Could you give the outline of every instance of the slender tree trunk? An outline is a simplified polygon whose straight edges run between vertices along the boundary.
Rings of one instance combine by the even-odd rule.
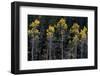
[[[38,38],[36,38],[35,41],[35,48],[36,56],[35,54],[36,58],[36,60],[38,56],[37,52],[38,54]]]
[[[47,47],[47,54],[46,58],[48,61],[49,57],[48,54],[49,56],[49,51]],[[48,48],[48,45],[47,46]]]
[[[74,47],[75,51],[75,58],[77,58],[77,40],[75,43],[75,49]]]
[[[81,45],[81,59],[83,56],[83,42],[84,42],[82,38]]]
[[[50,37],[49,40],[50,45],[49,46],[49,60],[53,59],[51,57],[51,53],[52,49],[51,51],[52,47],[52,37]]]
[[[32,60],[34,60],[34,53],[33,55],[34,51],[34,38],[32,38],[32,51],[31,52],[32,56]]]
[[[63,35],[62,33],[61,45],[61,51],[62,53],[61,57],[63,60]]]

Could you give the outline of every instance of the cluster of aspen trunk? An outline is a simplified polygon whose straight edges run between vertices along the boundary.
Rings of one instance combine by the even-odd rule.
[[[28,55],[29,59],[27,60],[48,60],[65,59],[70,59],[87,58],[88,56],[88,30],[86,26],[82,26],[84,27],[82,29],[79,24],[76,22],[75,21],[71,27],[70,27],[67,25],[66,20],[65,18],[60,18],[62,19],[58,19],[60,20],[54,24],[49,24],[47,28],[46,29],[42,29],[45,27],[40,25],[42,23],[37,19],[36,19],[33,21],[32,22],[29,26],[30,29],[28,29]],[[40,29],[37,28],[42,28]]]

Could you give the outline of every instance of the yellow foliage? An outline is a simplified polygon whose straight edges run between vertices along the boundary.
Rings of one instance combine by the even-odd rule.
[[[47,36],[51,37],[52,35],[53,37],[53,33],[51,32],[47,32]]]
[[[36,26],[34,22],[31,23],[32,28],[34,28]]]
[[[67,21],[63,18],[62,17],[58,23],[63,24],[67,23],[65,22]]]
[[[70,30],[72,33],[77,33],[78,35],[79,31],[79,25],[76,23],[74,23]]]
[[[36,34],[40,33],[39,32],[39,30],[35,29],[34,32]]]
[[[78,35],[75,35],[73,38],[73,42],[78,41],[79,40]]]
[[[30,35],[35,38],[38,38],[40,32],[38,31],[40,30],[35,29],[33,30],[28,30],[28,35]]]
[[[32,30],[28,30],[28,34],[32,34]]]
[[[87,29],[84,25],[83,31],[84,29],[84,32],[87,32]]]
[[[47,28],[46,32],[49,32]]]
[[[78,23],[74,23],[72,27],[72,29],[79,29],[79,27]]]
[[[49,32],[53,32],[51,33],[55,32],[55,28],[53,26],[49,25],[49,27],[47,31]]]
[[[30,30],[28,30],[28,34],[31,34],[31,32],[34,37],[35,35],[35,38],[38,37],[39,33],[40,33],[38,29],[35,28],[38,26],[39,26],[40,22],[38,19],[35,19],[34,22],[32,22],[30,26],[33,28]]]
[[[34,27],[39,26],[40,22],[37,18],[34,22],[32,22],[30,26],[32,26],[32,28],[36,28]]]
[[[37,19],[35,19],[34,23],[37,25],[41,24],[39,23],[41,22]]]
[[[80,35],[82,39],[85,38],[86,38],[86,31],[85,33],[86,29],[85,31],[83,27],[83,30],[81,30]]]
[[[78,29],[72,29],[71,32],[73,33],[77,33],[78,35],[79,31]]]
[[[67,24],[64,24],[63,27],[63,29],[67,29],[68,28]]]
[[[66,20],[63,18],[61,18],[57,24],[57,28],[62,27],[63,29],[67,29],[68,27],[66,23]]]
[[[49,25],[49,28],[46,30],[47,34],[48,37],[52,37],[54,32],[55,32],[55,28],[53,26]]]

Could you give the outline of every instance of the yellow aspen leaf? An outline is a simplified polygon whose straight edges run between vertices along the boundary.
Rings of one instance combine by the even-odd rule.
[[[55,32],[55,30],[53,26],[49,25],[49,29],[47,29],[51,32]]]
[[[41,24],[39,23],[41,22],[37,19],[35,19],[34,23],[37,25]]]

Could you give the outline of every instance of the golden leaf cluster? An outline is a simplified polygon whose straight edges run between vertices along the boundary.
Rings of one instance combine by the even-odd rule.
[[[73,33],[79,34],[79,25],[76,23],[75,22],[72,26],[70,31]]]
[[[67,32],[68,26],[66,22],[65,18],[61,18],[57,23],[57,24],[52,25],[50,24],[48,25],[48,29],[46,29],[46,33],[47,37],[53,37],[54,34],[57,29],[61,29],[61,31],[60,31],[62,35],[65,33],[66,30]],[[70,32],[75,34],[75,37],[74,35],[73,40],[77,40],[82,39],[87,37],[87,32],[88,30],[86,26],[85,25],[83,29],[81,29],[80,28],[80,25],[77,23],[73,23],[72,27],[70,28]],[[38,19],[36,19],[28,26],[32,27],[31,31],[29,28],[28,33],[28,34],[32,34],[36,36],[38,36],[40,33],[38,29],[36,28],[39,26],[40,22]],[[79,29],[81,30],[79,33]],[[79,39],[79,37],[80,37],[80,38]]]
[[[53,36],[53,34],[55,31],[55,30],[54,26],[49,25],[49,28],[46,30],[47,34],[48,38],[49,37]]]
[[[63,18],[61,18],[57,24],[56,28],[57,26],[57,28],[61,27],[63,31],[64,30],[67,30],[68,26],[67,27],[66,20]]]
[[[39,26],[40,22],[38,19],[36,19],[28,26],[32,27],[30,31],[30,29],[28,30],[28,34],[30,34],[35,37],[39,37],[38,36],[40,32],[39,31],[36,27]]]
[[[80,35],[82,39],[86,38],[87,34],[86,36],[87,28],[84,26],[83,30],[81,29]]]
[[[39,27],[40,21],[38,19],[34,19],[36,20],[32,22],[30,26],[33,28],[37,27],[38,25]]]

